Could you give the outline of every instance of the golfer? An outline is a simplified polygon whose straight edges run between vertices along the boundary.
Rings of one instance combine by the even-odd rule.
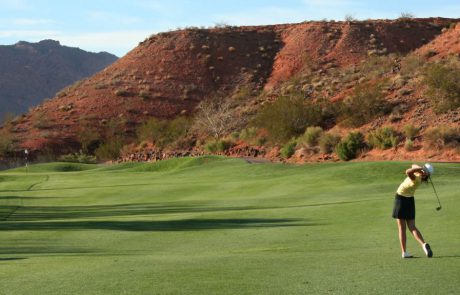
[[[410,258],[414,257],[406,251],[406,228],[407,226],[415,239],[419,242],[427,257],[432,257],[433,253],[428,243],[426,243],[421,233],[415,225],[415,206],[414,195],[415,191],[422,182],[428,182],[428,178],[433,171],[432,165],[426,164],[424,168],[417,165],[413,164],[411,168],[406,170],[405,173],[407,176],[397,189],[392,216],[396,219],[399,232],[399,237],[402,254],[402,258]]]

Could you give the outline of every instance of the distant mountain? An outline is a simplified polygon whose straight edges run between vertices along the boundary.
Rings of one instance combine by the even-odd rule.
[[[27,112],[30,107],[40,104],[46,98],[53,97],[59,90],[76,81],[94,74],[117,60],[116,56],[105,52],[95,53],[87,52],[78,48],[63,46],[57,41],[51,40],[44,40],[37,43],[32,43],[21,41],[13,45],[0,46],[0,122],[6,113],[17,114]]]

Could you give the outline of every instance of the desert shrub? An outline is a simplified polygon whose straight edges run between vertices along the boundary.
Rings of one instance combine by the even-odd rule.
[[[372,85],[368,84],[363,86],[359,86],[354,90],[353,94],[343,101],[340,107],[339,114],[339,119],[344,126],[358,127],[371,121],[375,118],[389,112],[390,106],[385,100],[382,93],[382,85]]]
[[[252,89],[248,86],[244,86],[240,88],[233,94],[232,99],[236,101],[242,101],[246,100],[252,96]]]
[[[369,133],[368,137],[368,141],[371,147],[374,148],[383,149],[387,149],[392,147],[396,147],[399,141],[399,137],[397,133],[392,127],[386,126],[377,129]]]
[[[120,86],[122,84],[122,80],[118,78],[112,78],[110,82],[110,85],[115,86]]]
[[[235,131],[231,133],[230,136],[232,139],[232,140],[236,140],[235,141],[239,139],[240,139],[240,132],[236,131]]]
[[[414,144],[413,140],[407,138],[404,145],[404,149],[407,151],[413,151],[414,149]]]
[[[93,164],[97,162],[96,157],[91,155],[88,155],[84,153],[80,149],[80,152],[78,153],[73,153],[65,155],[60,156],[58,159],[60,161],[65,162],[84,163]]]
[[[125,89],[119,88],[120,89],[116,89],[114,92],[115,95],[118,96],[126,96],[130,93]]]
[[[403,128],[404,134],[407,139],[412,140],[419,135],[420,129],[419,127],[415,127],[414,125],[410,124],[406,124]]]
[[[344,18],[344,19],[346,22],[350,22],[357,21],[357,19],[353,16],[355,15],[350,14],[346,14]]]
[[[332,153],[337,145],[340,141],[341,137],[337,134],[329,133],[323,133],[319,139],[318,143],[320,148],[321,153]]]
[[[86,121],[80,121],[79,128],[76,135],[79,142],[80,142],[83,154],[84,153],[93,153],[95,149],[100,141],[101,136],[97,130],[92,126],[90,122]]]
[[[320,138],[323,132],[323,128],[316,126],[312,127],[307,127],[307,128],[305,132],[299,139],[300,142],[305,144],[310,147],[313,147],[318,145],[319,138]]]
[[[100,83],[96,83],[94,86],[94,89],[98,90],[99,89],[105,89],[107,88],[107,84],[103,82],[98,82]]]
[[[34,115],[33,126],[34,127],[38,129],[46,129],[51,127],[51,124],[49,119],[46,113],[44,112],[39,112]]]
[[[0,132],[0,157],[8,155],[9,153],[13,151],[13,137],[10,133],[5,130],[1,131]]]
[[[259,130],[255,127],[250,127],[243,129],[239,134],[239,138],[242,140],[246,141],[250,141],[257,136],[257,131]]]
[[[41,149],[37,155],[35,161],[39,163],[44,163],[55,162],[57,159],[56,153],[53,149],[49,147],[44,147],[46,148]]]
[[[321,125],[323,124],[328,125],[333,122],[335,123],[337,121],[337,117],[340,116],[340,111],[342,111],[342,105],[339,103],[331,103],[331,101],[327,98],[322,97],[324,98],[318,98],[315,102],[315,103],[317,110],[321,112],[321,122],[320,120]]]
[[[146,90],[140,90],[139,94],[138,95],[140,98],[144,100],[149,98],[150,96],[149,92]]]
[[[360,151],[366,147],[366,146],[363,134],[359,132],[350,132],[347,136],[338,143],[336,147],[336,152],[339,158],[344,161],[348,161],[356,158]]]
[[[425,64],[425,60],[421,57],[415,54],[409,54],[401,60],[401,66],[400,73],[404,76],[410,76],[415,75],[418,71],[422,69],[424,64]]]
[[[11,123],[15,120],[15,116],[14,114],[10,112],[6,112],[3,116],[2,123],[1,121],[0,126],[5,126]]]
[[[225,22],[216,22],[214,26],[214,28],[221,29],[231,28],[232,26],[229,24]]]
[[[255,127],[250,127],[243,129],[239,134],[239,139],[244,141],[249,144],[256,145],[260,145],[258,146],[265,144],[267,140],[266,135],[257,128]]]
[[[56,97],[61,98],[66,96],[73,91],[85,83],[88,80],[86,78],[77,81],[71,85],[68,86],[58,92],[57,91]]]
[[[435,112],[440,113],[446,112],[460,107],[460,65],[452,62],[450,63],[443,63],[431,64],[426,67],[424,74],[424,81],[427,86],[426,94],[427,94]]]
[[[438,127],[434,127],[430,128],[425,132],[424,137],[426,144],[431,148],[440,149],[445,147],[452,148],[458,148],[460,145],[460,132],[457,128],[446,126],[440,126]]]
[[[398,19],[401,20],[407,20],[411,19],[415,17],[414,14],[413,14],[409,12],[402,12],[399,17]]]
[[[382,56],[372,56],[367,58],[363,63],[359,65],[358,70],[366,79],[371,80],[382,76],[387,73],[391,72],[394,68],[395,64],[394,62],[395,56],[389,55],[389,56],[386,55]]]
[[[197,142],[197,140],[192,136],[181,136],[169,145],[167,146],[172,150],[191,150],[196,146]]]
[[[232,141],[223,139],[213,139],[209,141],[204,145],[205,150],[211,153],[217,153],[224,152],[231,148],[234,144]]]
[[[121,117],[123,118],[112,118],[108,120],[104,119],[101,120],[100,123],[102,126],[101,131],[102,137],[109,140],[116,137],[120,137],[121,138],[125,136],[124,130],[127,122],[125,117]]]
[[[297,145],[297,143],[295,140],[291,140],[288,142],[281,148],[280,153],[283,158],[286,159],[290,158],[295,152],[295,149]]]
[[[269,135],[269,139],[275,142],[287,142],[291,137],[296,137],[303,133],[308,126],[313,126],[318,125],[321,121],[321,108],[311,103],[305,103],[303,98],[298,95],[293,95],[291,96],[283,96],[273,103],[265,105],[258,113],[255,119],[256,126],[267,129]]]
[[[190,127],[190,120],[185,117],[178,117],[172,120],[165,120],[153,118],[149,120],[138,128],[137,133],[139,141],[151,141],[155,143],[158,147],[163,148],[170,144],[176,140],[180,137],[185,135],[188,131]]]
[[[119,137],[115,137],[110,140],[103,143],[95,150],[95,154],[98,159],[107,161],[108,160],[112,160],[116,159],[120,156],[120,152],[123,146],[123,143],[121,138]]]

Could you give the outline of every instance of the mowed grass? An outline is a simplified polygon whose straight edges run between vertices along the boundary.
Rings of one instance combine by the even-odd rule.
[[[435,211],[437,204],[431,186],[423,185],[416,194],[417,224],[434,251],[434,258],[428,259],[412,237],[408,235],[408,249],[417,258],[401,260],[396,224],[391,215],[394,193],[410,163],[391,162],[310,164],[299,166],[279,164],[249,164],[242,160],[216,157],[202,157],[170,160],[153,164],[129,164],[105,166],[56,163],[31,166],[26,174],[24,168],[0,172],[0,294],[458,294],[460,287],[460,164],[435,164],[434,181],[443,205],[442,211]]]

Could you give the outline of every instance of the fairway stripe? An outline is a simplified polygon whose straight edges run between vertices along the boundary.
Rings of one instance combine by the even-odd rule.
[[[33,188],[34,187],[37,185],[41,184],[48,181],[50,177],[48,176],[50,175],[46,175],[45,178],[45,179],[33,184],[30,186],[29,187],[26,191],[31,191]]]

